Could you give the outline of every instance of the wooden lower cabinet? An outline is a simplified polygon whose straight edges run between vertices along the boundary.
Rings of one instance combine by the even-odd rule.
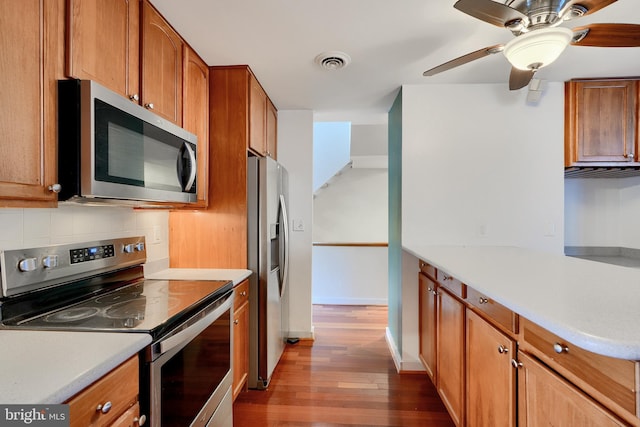
[[[580,426],[585,427],[598,427],[627,426],[598,403],[590,398],[573,385],[539,362],[525,353],[521,352],[518,357],[521,364],[518,375],[519,391],[518,407],[519,417],[519,427],[551,426],[566,427]]]
[[[234,401],[242,391],[247,389],[248,374],[249,368],[249,299],[249,281],[245,280],[235,287],[236,294],[234,304],[233,355],[233,397]]]
[[[136,427],[144,425],[147,417],[140,417],[140,407],[138,403],[137,403],[130,408],[115,421],[110,427]]]
[[[139,408],[130,412],[131,408],[136,407],[138,403],[139,385],[139,372],[138,357],[134,356],[126,361],[66,402],[69,406],[71,427],[106,426],[114,424],[118,426],[127,425],[135,426],[138,424],[128,424],[124,422],[131,416],[131,423],[139,414]],[[111,408],[104,412],[98,409],[106,406],[108,402]],[[134,422],[139,423],[140,419]],[[122,415],[126,418],[121,419]]]
[[[492,427],[496,426],[507,427],[516,426],[516,371],[511,364],[511,358],[515,357],[516,347],[515,341],[503,334],[471,310],[467,310],[466,321],[466,346],[467,350],[466,369],[466,386],[467,392],[466,421],[468,426],[481,427]]]
[[[438,371],[436,384],[437,390],[456,426],[465,426],[464,416],[465,400],[464,396],[465,352],[465,305],[442,288],[438,292],[437,331],[437,367]]]
[[[419,273],[419,357],[429,376],[432,382],[436,383],[437,367],[437,327],[437,296],[436,298],[437,286],[436,282],[423,273]]]

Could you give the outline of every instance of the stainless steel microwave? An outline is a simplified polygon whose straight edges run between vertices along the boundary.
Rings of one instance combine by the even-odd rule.
[[[135,205],[152,204],[156,202],[190,203],[196,201],[196,155],[197,137],[154,113],[93,81],[85,80],[59,80],[58,85],[58,177],[61,188],[59,194],[59,201],[90,202],[118,202]]]

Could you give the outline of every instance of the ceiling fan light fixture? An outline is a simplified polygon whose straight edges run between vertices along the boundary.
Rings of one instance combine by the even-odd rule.
[[[510,63],[516,68],[523,70],[539,69],[552,63],[558,58],[570,42],[573,36],[573,31],[563,27],[553,27],[535,30],[525,33],[513,39],[506,44],[503,53]]]

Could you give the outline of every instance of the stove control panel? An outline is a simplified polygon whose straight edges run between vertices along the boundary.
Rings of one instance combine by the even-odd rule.
[[[136,265],[140,265],[146,262],[146,249],[144,236],[121,238],[80,243],[55,245],[36,248],[19,249],[0,251],[0,278],[2,289],[1,297],[8,297],[64,283],[108,271]]]
[[[88,247],[79,249],[70,249],[70,261],[72,265],[77,263],[91,261],[104,258],[113,257],[115,253],[113,244],[107,244],[109,245],[104,245]],[[129,252],[126,249],[126,244],[125,247],[125,252]]]

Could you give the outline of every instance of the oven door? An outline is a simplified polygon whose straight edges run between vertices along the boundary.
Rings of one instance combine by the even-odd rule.
[[[205,308],[168,335],[153,344],[147,354],[146,372],[148,376],[148,388],[150,425],[155,427],[184,426],[232,426],[232,415],[231,400],[224,397],[230,393],[232,382],[231,364],[232,356],[232,314],[233,291],[229,292]],[[225,418],[209,424],[212,416]]]

